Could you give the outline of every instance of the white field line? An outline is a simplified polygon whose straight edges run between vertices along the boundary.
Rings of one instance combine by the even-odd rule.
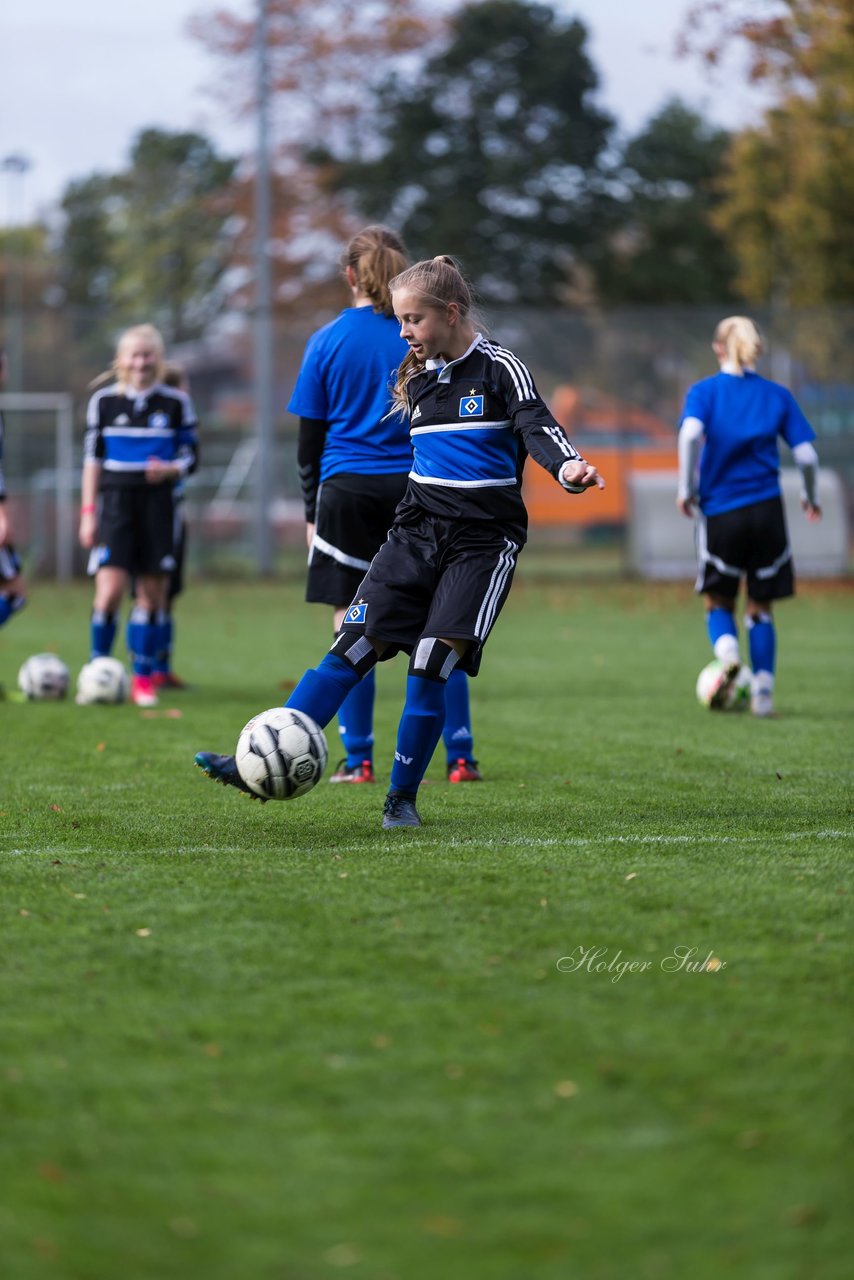
[[[439,839],[432,837],[429,829],[418,834],[428,838],[418,843],[441,844],[443,849],[488,848],[594,849],[612,846],[635,847],[665,846],[758,845],[769,847],[786,843],[797,843],[806,840],[851,841],[854,848],[854,830],[825,829],[817,831],[784,833],[772,836],[668,835],[620,835],[597,837],[538,838],[521,836],[508,839],[469,839],[457,837]],[[221,846],[208,843],[201,845],[179,845],[172,850],[144,851],[128,849],[112,851],[119,856],[133,856],[141,852],[178,855],[210,854],[215,855],[250,853],[244,846],[231,845]],[[281,847],[282,851],[315,854],[327,852],[346,853],[364,852],[372,845],[367,833],[364,841],[352,845],[338,842],[334,845],[302,845],[284,842]],[[49,847],[16,848],[5,851],[6,856],[63,854],[68,859],[89,853],[103,854],[103,850],[85,846],[58,845]],[[401,848],[402,844],[391,843],[386,836],[383,851]]]

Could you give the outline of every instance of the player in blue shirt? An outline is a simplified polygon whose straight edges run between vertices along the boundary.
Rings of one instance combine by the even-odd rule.
[[[526,539],[527,519],[521,491],[523,464],[530,453],[569,493],[604,485],[596,470],[577,453],[539,395],[527,367],[516,355],[484,337],[477,329],[468,285],[451,259],[442,257],[415,264],[390,282],[394,310],[409,351],[398,371],[394,403],[410,423],[414,454],[407,490],[387,539],[372,560],[333,645],[318,667],[306,672],[286,703],[325,727],[347,695],[376,665],[402,651],[410,655],[406,697],[383,815],[383,828],[421,826],[415,797],[442,730],[445,684],[456,668],[477,675],[484,646],[508,595],[519,552]],[[195,761],[211,778],[248,793],[232,757],[200,752]]]
[[[169,576],[175,566],[174,538],[175,534],[174,486],[195,468],[197,461],[196,416],[188,394],[163,384],[164,350],[161,336],[152,325],[138,325],[124,332],[119,339],[110,382],[95,392],[88,405],[81,492],[80,544],[90,551],[90,570],[95,576],[95,596],[91,624],[91,656],[109,656],[115,636],[118,609],[131,577],[136,578],[136,598],[128,621],[127,640],[133,663],[131,698],[138,706],[151,707],[158,701],[152,674],[164,623]]]
[[[298,463],[304,500],[309,551],[306,600],[333,606],[334,634],[338,633],[347,607],[393,523],[395,509],[405,493],[413,453],[407,423],[392,411],[390,385],[407,350],[392,312],[388,282],[408,265],[404,246],[396,233],[383,226],[368,226],[351,239],[340,261],[353,303],[309,339],[288,409],[299,417]],[[334,783],[373,783],[373,718],[375,686],[373,670],[352,691],[339,710],[339,726],[346,753],[330,780]],[[446,721],[444,730],[448,779],[453,782],[481,780],[473,754],[467,676],[459,670],[446,686]]]
[[[751,706],[755,716],[772,716],[776,660],[776,636],[771,602],[794,595],[794,572],[779,479],[778,436],[788,444],[802,476],[802,506],[810,522],[821,518],[816,489],[818,459],[813,443],[816,436],[789,390],[755,373],[755,364],[763,349],[760,334],[750,318],[735,316],[722,320],[715,330],[713,347],[721,372],[692,386],[687,394],[679,432],[679,483],[676,506],[687,517],[696,517],[699,573],[695,590],[705,595],[707,629],[714,653],[724,669],[724,678],[711,705],[723,706],[741,665],[735,607],[741,579],[746,577],[746,622],[752,671]]]
[[[26,600],[24,583],[21,574],[20,561],[13,544],[13,533],[12,524],[7,512],[5,484],[3,470],[4,420],[0,411],[0,626],[6,623],[10,617],[24,606]],[[4,386],[5,364],[5,353],[0,347],[0,389]]]

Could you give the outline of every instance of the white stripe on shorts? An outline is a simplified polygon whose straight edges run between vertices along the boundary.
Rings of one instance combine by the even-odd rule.
[[[481,642],[485,641],[495,621],[499,602],[508,577],[512,573],[519,548],[518,544],[505,539],[505,548],[500,554],[488,588],[480,609],[474,630],[476,638]]]
[[[322,552],[342,565],[365,571],[370,568],[370,561],[360,559],[346,554],[316,534],[313,538],[309,555],[309,563],[311,563],[312,556],[315,549]]]

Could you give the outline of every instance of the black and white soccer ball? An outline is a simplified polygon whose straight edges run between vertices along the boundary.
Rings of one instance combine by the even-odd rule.
[[[249,721],[240,734],[235,753],[238,772],[250,789],[262,798],[284,800],[299,797],[313,788],[321,778],[327,762],[328,746],[323,730],[305,713],[280,705],[258,714]]]
[[[107,704],[122,703],[128,699],[130,688],[130,679],[125,667],[118,659],[107,656],[100,656],[91,660],[82,667],[77,680],[76,702],[80,705]]]
[[[19,689],[30,700],[56,700],[66,697],[69,685],[69,671],[67,665],[54,653],[41,653],[28,658],[20,668],[18,678]]]

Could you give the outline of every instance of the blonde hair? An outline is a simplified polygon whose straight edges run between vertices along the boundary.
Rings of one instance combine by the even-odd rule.
[[[369,299],[374,311],[390,317],[393,313],[388,282],[406,267],[408,258],[405,247],[400,237],[388,227],[378,224],[366,227],[351,239],[341,258],[342,270],[352,269],[359,292]]]
[[[390,293],[411,290],[425,306],[442,310],[455,302],[461,319],[473,324],[477,323],[472,290],[455,259],[447,255],[438,255],[431,259],[420,261],[399,274],[389,282]],[[426,366],[410,349],[399,368],[392,394],[395,411],[403,415],[407,409],[407,384]]]
[[[123,382],[122,372],[124,368],[123,353],[129,346],[136,342],[145,342],[154,349],[158,357],[155,382],[162,382],[165,369],[165,346],[160,332],[151,324],[143,323],[129,328],[120,335],[117,342],[113,361],[109,369],[101,373],[88,384],[88,390],[94,390],[113,381]]]
[[[732,316],[724,319],[717,325],[713,341],[724,349],[727,360],[733,364],[739,372],[746,368],[753,368],[764,347],[763,341],[757,326],[750,318],[743,316]]]

